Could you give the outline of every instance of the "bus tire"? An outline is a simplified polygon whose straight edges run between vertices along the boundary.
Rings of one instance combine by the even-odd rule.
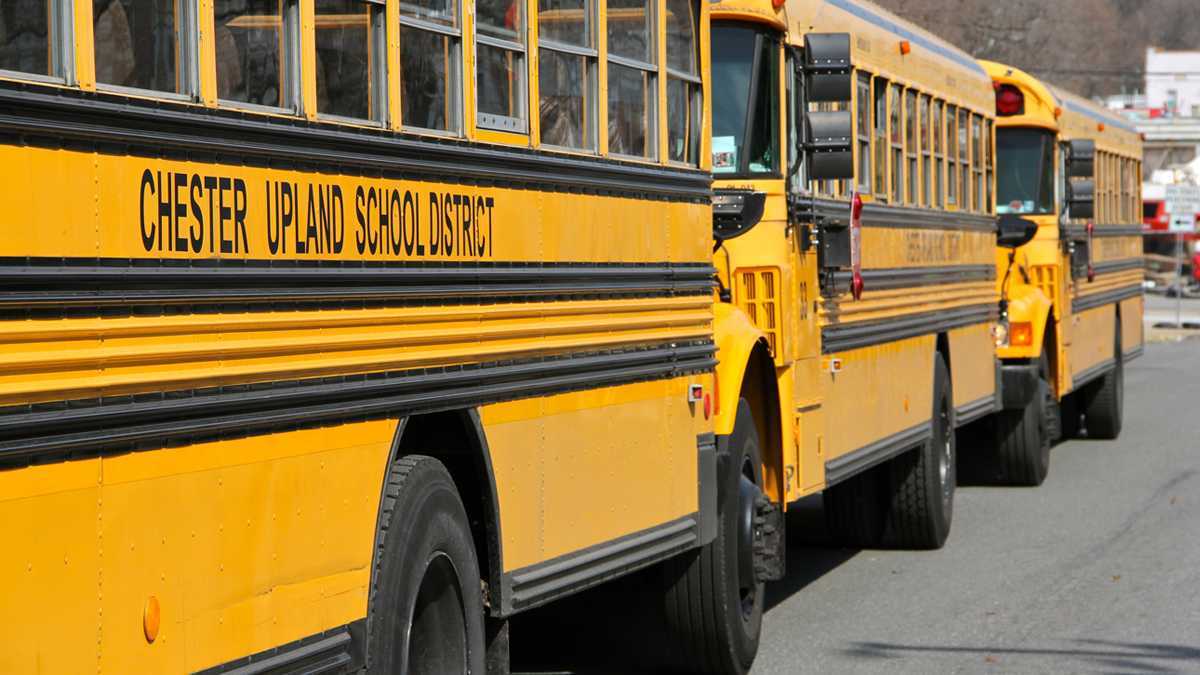
[[[896,457],[888,463],[890,491],[883,540],[887,546],[909,549],[937,549],[943,546],[949,534],[952,522],[954,497],[957,483],[954,410],[949,370],[942,355],[939,351],[935,356],[931,438],[919,447]]]
[[[1088,438],[1108,440],[1116,440],[1121,433],[1123,418],[1123,357],[1119,325],[1114,343],[1114,367],[1110,370],[1097,382],[1093,384],[1086,401],[1085,419]]]
[[[401,673],[406,675],[481,674],[485,672],[485,642],[484,613],[480,572],[467,515],[451,475],[440,461],[429,456],[412,455],[396,460],[389,469],[385,484],[368,626],[368,670],[372,673]]]
[[[873,548],[879,546],[882,538],[885,518],[884,487],[881,481],[884,467],[873,467],[826,489],[823,494],[823,499],[827,528],[834,543],[845,548]]]
[[[1000,480],[1005,484],[1030,487],[1040,486],[1046,479],[1049,468],[1049,458],[1052,441],[1050,416],[1052,411],[1053,394],[1048,381],[1043,377],[1038,380],[1037,391],[1034,397],[1022,410],[1006,411],[997,414],[995,422],[997,460]]]
[[[764,584],[754,577],[752,539],[747,542],[745,516],[749,514],[752,527],[756,497],[761,495],[762,463],[758,434],[751,409],[745,399],[739,399],[733,432],[729,438],[728,461],[720,465],[718,493],[718,525],[716,539],[700,549],[667,561],[662,565],[666,590],[664,601],[666,619],[672,640],[668,658],[671,667],[688,673],[743,675],[750,670],[758,649],[764,605]],[[743,550],[748,542],[752,550]]]

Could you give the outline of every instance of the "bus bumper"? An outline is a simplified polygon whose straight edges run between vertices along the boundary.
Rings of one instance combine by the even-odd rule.
[[[1006,363],[1001,366],[1001,396],[1002,408],[1006,410],[1022,410],[1032,401],[1037,392],[1037,386],[1039,377],[1037,364],[1029,363]]]

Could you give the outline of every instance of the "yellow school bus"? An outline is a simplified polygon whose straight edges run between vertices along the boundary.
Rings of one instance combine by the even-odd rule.
[[[993,203],[993,97],[991,79],[971,57],[899,17],[860,0],[724,0],[712,6],[713,87],[723,93],[713,101],[714,226],[720,301],[715,309],[719,364],[717,430],[720,453],[740,462],[738,426],[744,417],[755,420],[768,500],[758,515],[768,524],[788,502],[822,491],[833,536],[852,545],[939,548],[950,532],[956,477],[956,428],[998,410],[999,399],[993,331],[999,310],[993,253],[997,242]]]
[[[1027,389],[1035,392],[1026,406],[1012,406],[995,420],[993,476],[1016,484],[1037,485],[1045,479],[1051,444],[1061,437],[1072,437],[1085,428],[1088,438],[1116,439],[1122,427],[1123,365],[1143,350],[1142,252],[1140,238],[1142,140],[1130,123],[1083,98],[1046,85],[1022,71],[1001,64],[982,62],[995,84],[997,120],[997,210],[1002,214],[1017,214],[1038,224],[1035,239],[1014,251],[998,250],[997,262],[1006,308],[1006,339],[998,351],[1013,390]]]
[[[637,569],[664,568],[657,600],[687,615],[667,625],[677,640],[706,644],[714,672],[729,671],[724,626],[739,593],[738,486],[718,486],[715,448],[707,2],[684,0],[513,2],[310,0],[53,0],[0,9],[0,234],[0,522],[5,523],[0,563],[0,673],[350,671],[413,673],[506,673],[509,616]]]

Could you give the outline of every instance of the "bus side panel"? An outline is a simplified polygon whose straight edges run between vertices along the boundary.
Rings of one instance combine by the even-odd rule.
[[[826,462],[929,421],[932,413],[933,359],[936,337],[927,335],[836,354],[843,362],[841,372],[824,372],[827,394],[825,404],[828,446]]]
[[[995,344],[988,324],[979,324],[949,331],[952,386],[955,407],[959,409],[982,400],[994,397],[996,388],[996,370],[994,356]]]
[[[1120,304],[1120,313],[1122,325],[1122,348],[1126,355],[1139,352],[1144,346],[1144,299],[1142,295],[1124,300]]]
[[[91,459],[0,472],[0,522],[5,532],[0,552],[0,614],[0,673],[44,672],[80,673],[96,671],[100,609],[98,530],[101,525],[100,506],[101,459]]]
[[[350,623],[366,616],[375,529],[383,474],[397,422],[392,419],[133,453],[6,472],[2,480],[20,482],[24,474],[47,471],[61,487],[88,465],[92,487],[21,498],[4,488],[3,521],[29,524],[7,532],[5,566],[12,572],[14,552],[35,552],[44,559],[28,563],[45,574],[5,574],[5,590],[0,599],[5,625],[22,629],[4,632],[0,670],[15,672],[44,669],[66,672],[83,672],[69,661],[79,649],[61,649],[64,637],[100,651],[82,650],[89,669],[105,672],[183,672],[206,668]],[[143,634],[143,613],[152,595],[161,607],[161,630],[152,645]],[[99,639],[77,639],[91,632]]]
[[[657,526],[698,512],[697,435],[706,431],[702,410],[686,401],[688,383],[711,382],[709,375],[620,386],[484,406],[481,411],[495,473],[500,508],[504,572],[509,572]]]
[[[1074,336],[1071,344],[1069,361],[1072,372],[1073,387],[1080,385],[1077,379],[1080,374],[1112,360],[1115,331],[1115,304],[1110,304],[1074,314],[1070,319],[1073,323],[1072,330]]]

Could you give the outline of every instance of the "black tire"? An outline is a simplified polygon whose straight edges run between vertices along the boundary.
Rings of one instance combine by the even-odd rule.
[[[873,468],[853,476],[825,490],[822,496],[827,526],[831,539],[836,545],[846,548],[873,548],[879,546],[882,539],[886,512],[885,495],[886,465]]]
[[[1035,396],[1022,410],[1002,412],[996,415],[995,425],[998,478],[1004,484],[1032,487],[1040,486],[1046,478],[1049,470],[1049,458],[1052,441],[1051,433],[1053,408],[1053,393],[1048,382],[1043,378],[1039,378]]]
[[[728,443],[728,462],[723,462],[719,471],[717,536],[712,542],[697,551],[666,561],[662,567],[666,583],[665,614],[672,641],[667,659],[671,667],[689,673],[742,675],[750,670],[758,650],[763,612],[764,584],[755,580],[752,559],[752,540],[747,543],[744,530],[746,515],[753,522],[754,499],[762,492],[762,461],[757,431],[749,404],[742,398],[738,405],[734,429]],[[749,543],[751,551],[743,549]]]
[[[1089,438],[1107,440],[1116,440],[1121,433],[1123,420],[1123,356],[1118,316],[1118,324],[1114,341],[1115,366],[1097,382],[1093,383],[1088,393],[1085,414],[1087,434]]]
[[[935,354],[933,391],[932,434],[929,441],[892,459],[887,465],[890,491],[883,533],[883,543],[888,546],[909,549],[937,549],[943,546],[950,532],[957,479],[956,463],[954,410],[950,373],[941,352]]]
[[[368,623],[368,669],[370,673],[413,675],[483,674],[485,670],[484,611],[479,568],[466,512],[450,474],[439,460],[427,456],[413,455],[397,460],[390,468],[385,485],[375,571]]]

